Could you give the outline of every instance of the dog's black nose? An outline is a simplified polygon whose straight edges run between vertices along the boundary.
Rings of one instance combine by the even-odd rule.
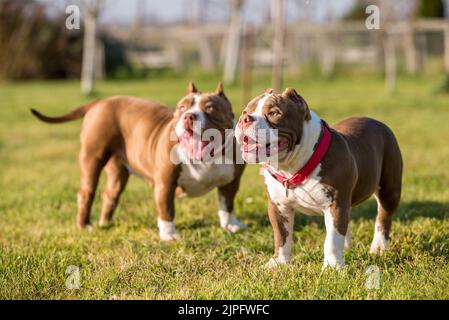
[[[249,124],[255,121],[255,118],[250,115],[245,115],[242,120],[244,120],[242,121],[246,124]]]
[[[184,120],[196,121],[195,120],[197,119],[197,115],[194,113],[187,113],[186,115],[185,113]]]

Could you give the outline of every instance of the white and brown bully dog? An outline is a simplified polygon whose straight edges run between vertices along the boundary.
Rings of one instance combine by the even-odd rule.
[[[275,257],[268,262],[268,266],[290,263],[294,217],[294,209],[308,215],[324,215],[326,230],[326,237],[324,245],[324,267],[344,267],[344,247],[349,247],[351,237],[349,228],[350,210],[374,194],[378,204],[373,241],[371,245],[371,252],[378,253],[383,252],[387,246],[392,219],[392,215],[398,207],[401,195],[402,161],[401,153],[396,139],[391,130],[384,124],[373,119],[354,117],[341,121],[331,128],[314,113],[309,108],[305,100],[292,88],[288,88],[281,94],[274,94],[271,88],[263,94],[253,99],[244,110],[240,118],[235,131],[236,138],[241,147],[245,161],[263,163],[263,175],[269,197],[268,212],[274,233]]]
[[[233,212],[234,200],[244,168],[244,164],[236,164],[235,157],[225,164],[217,163],[216,158],[203,161],[212,153],[223,153],[226,148],[234,148],[235,140],[232,134],[234,119],[231,105],[220,83],[214,93],[202,93],[190,82],[186,95],[178,102],[176,110],[155,102],[127,96],[118,96],[96,101],[76,109],[64,116],[55,118],[45,116],[32,108],[32,113],[41,120],[50,123],[60,123],[84,117],[81,133],[80,167],[81,171],[78,198],[77,227],[83,229],[90,224],[90,212],[100,174],[104,167],[107,174],[107,182],[102,197],[102,207],[99,226],[109,224],[122,192],[126,186],[130,172],[138,175],[155,188],[155,198],[160,236],[161,240],[175,240],[180,237],[175,228],[175,195],[184,194],[191,196],[200,196],[218,187],[220,225],[225,230],[234,232],[245,227],[235,216]],[[197,135],[193,131],[196,123],[200,131],[214,129],[222,134],[221,150],[212,150],[208,141],[202,141],[201,132]],[[225,131],[231,132],[230,139],[226,140]]]

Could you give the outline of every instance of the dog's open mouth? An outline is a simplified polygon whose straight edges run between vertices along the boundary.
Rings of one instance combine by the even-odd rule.
[[[179,137],[179,141],[181,145],[187,152],[190,159],[196,160],[200,160],[204,159],[204,153],[206,148],[210,141],[202,141],[201,137],[195,134],[191,130],[187,130]],[[213,148],[210,152],[210,156],[212,157],[214,156],[214,152]]]
[[[242,139],[241,151],[244,153],[265,153],[267,157],[276,152],[278,153],[285,150],[289,147],[289,142],[287,138],[281,137],[278,139],[276,144],[273,148],[272,143],[261,144],[257,141],[246,135]]]

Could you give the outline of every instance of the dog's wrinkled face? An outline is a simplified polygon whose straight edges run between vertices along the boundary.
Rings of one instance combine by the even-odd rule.
[[[215,131],[220,131],[222,139],[221,143],[224,143],[226,129],[233,129],[233,124],[234,116],[231,105],[224,93],[222,84],[219,83],[215,92],[211,93],[202,93],[198,91],[194,84],[190,83],[187,89],[187,94],[178,102],[174,117],[176,121],[175,131],[181,145],[187,152],[189,158],[197,160],[203,159],[206,146],[211,142],[204,133]]]
[[[293,88],[287,88],[281,95],[273,93],[273,89],[268,89],[265,93],[253,99],[245,108],[240,118],[235,131],[235,135],[238,143],[241,144],[241,150],[245,161],[250,162],[265,162],[270,160],[275,157],[281,161],[301,140],[303,125],[304,121],[310,121],[310,112],[306,102]]]

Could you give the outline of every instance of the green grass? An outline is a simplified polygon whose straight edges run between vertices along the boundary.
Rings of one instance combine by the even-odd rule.
[[[443,77],[399,78],[397,92],[393,95],[386,95],[381,77],[347,76],[327,81],[313,78],[287,79],[285,85],[295,87],[308,101],[311,108],[330,123],[349,116],[362,115],[374,117],[387,123],[397,135],[404,156],[405,168],[402,206],[394,218],[391,247],[383,257],[374,257],[368,254],[375,213],[375,202],[371,199],[352,211],[354,247],[344,255],[349,268],[341,272],[321,271],[325,231],[322,218],[312,218],[298,214],[296,220],[292,264],[272,271],[261,268],[273,253],[272,231],[266,214],[266,200],[256,165],[247,166],[236,202],[236,213],[250,228],[235,235],[224,233],[218,226],[216,192],[195,199],[183,198],[177,200],[177,225],[183,239],[176,243],[161,243],[158,238],[153,192],[144,182],[135,177],[131,179],[115,215],[115,225],[107,230],[96,228],[90,232],[80,232],[75,229],[76,196],[78,181],[79,122],[57,125],[46,125],[31,117],[28,108],[35,107],[50,115],[61,114],[88,100],[80,94],[77,82],[0,83],[0,299],[97,299],[138,298],[171,299],[232,299],[449,299],[449,165],[449,97],[434,92]],[[167,77],[160,80],[149,80],[100,83],[97,90],[100,97],[118,94],[127,94],[151,98],[173,106],[183,94],[189,79],[184,77]],[[81,286],[79,290],[66,290],[66,268],[70,265],[80,266]],[[380,268],[380,289],[367,290],[365,271],[371,264]],[[242,108],[240,87],[225,88],[238,115]],[[217,76],[193,78],[200,89],[206,91],[215,89]],[[252,94],[259,94],[269,84],[265,77],[259,77]],[[98,220],[100,202],[97,198],[93,210],[93,222]]]

